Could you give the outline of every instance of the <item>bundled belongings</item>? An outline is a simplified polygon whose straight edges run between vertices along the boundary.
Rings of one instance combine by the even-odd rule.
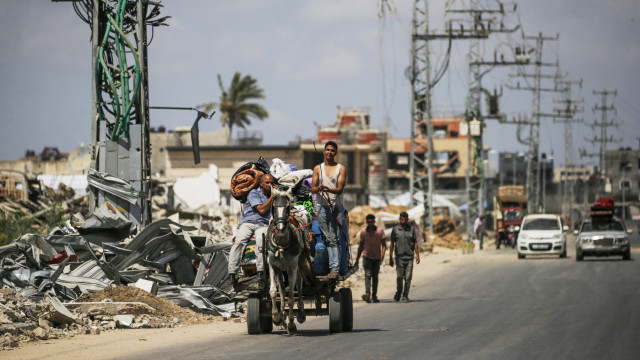
[[[268,164],[264,158],[260,157],[257,162],[249,162],[239,168],[232,177],[231,184],[231,195],[237,200],[244,203],[249,192],[259,186],[259,182],[258,180],[261,175],[270,173]]]

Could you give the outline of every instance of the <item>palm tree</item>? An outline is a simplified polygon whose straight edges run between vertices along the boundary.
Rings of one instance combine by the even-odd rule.
[[[220,89],[222,93],[219,103],[213,102],[200,105],[197,108],[204,108],[204,112],[209,113],[214,107],[218,106],[222,114],[220,119],[224,126],[229,127],[229,143],[231,139],[233,126],[237,126],[243,128],[251,124],[251,118],[262,120],[268,116],[266,109],[260,104],[249,102],[249,100],[256,99],[264,99],[265,97],[262,89],[258,87],[257,80],[248,75],[242,77],[241,72],[236,72],[228,89],[225,89],[220,74],[218,74],[218,81]]]

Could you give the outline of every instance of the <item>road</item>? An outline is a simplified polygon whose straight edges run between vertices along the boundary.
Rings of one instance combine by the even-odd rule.
[[[141,359],[174,358],[265,359],[634,359],[640,358],[640,238],[635,231],[632,237],[632,261],[624,261],[618,258],[588,258],[583,262],[576,262],[572,235],[569,240],[568,259],[561,259],[548,257],[518,260],[515,251],[489,249],[450,266],[443,274],[413,288],[410,303],[395,303],[388,300],[378,304],[364,304],[354,307],[354,332],[335,334],[328,333],[328,317],[308,318],[307,322],[298,326],[298,336],[287,336],[283,330],[266,335],[235,335],[189,343],[181,343],[134,356]]]

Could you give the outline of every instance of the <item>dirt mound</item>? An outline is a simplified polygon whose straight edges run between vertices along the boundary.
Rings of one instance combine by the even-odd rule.
[[[389,205],[383,208],[379,209],[373,208],[367,205],[357,206],[349,211],[349,236],[353,245],[356,236],[366,225],[366,215],[371,214],[377,215],[380,212],[385,212],[395,214],[399,214],[404,211],[408,211],[408,207],[404,206],[394,205]]]
[[[399,214],[404,211],[408,211],[410,209],[406,206],[396,205],[389,205],[385,207],[379,210],[379,211],[384,212],[395,214]]]
[[[101,290],[96,292],[85,298],[78,300],[84,302],[100,302],[104,301],[123,302],[142,302],[152,307],[157,310],[153,314],[154,317],[161,317],[170,320],[178,317],[182,322],[189,323],[197,323],[203,320],[213,320],[218,319],[218,317],[197,313],[189,309],[181,307],[177,304],[166,299],[160,298],[150,293],[138,288],[129,286],[109,286]]]
[[[427,234],[428,243],[436,246],[454,249],[460,248],[462,243],[462,239],[458,232],[458,230],[454,220],[448,216],[433,216],[433,222],[434,234],[428,233]]]

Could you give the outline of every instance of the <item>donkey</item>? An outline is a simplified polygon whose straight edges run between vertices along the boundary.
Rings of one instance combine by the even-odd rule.
[[[299,264],[301,256],[306,248],[305,238],[302,230],[297,230],[289,219],[291,207],[291,189],[284,191],[274,188],[274,199],[272,205],[273,218],[269,226],[267,237],[269,243],[268,256],[268,261],[270,272],[270,294],[272,301],[272,321],[277,326],[284,325],[284,283],[283,272],[287,273],[289,282],[288,305],[289,309],[287,331],[289,335],[296,333],[297,329],[293,320],[294,290],[299,289],[297,321],[302,324],[306,319],[303,300],[301,294],[303,279],[299,271]],[[280,299],[281,309],[277,307],[276,298],[278,289],[281,295]]]

